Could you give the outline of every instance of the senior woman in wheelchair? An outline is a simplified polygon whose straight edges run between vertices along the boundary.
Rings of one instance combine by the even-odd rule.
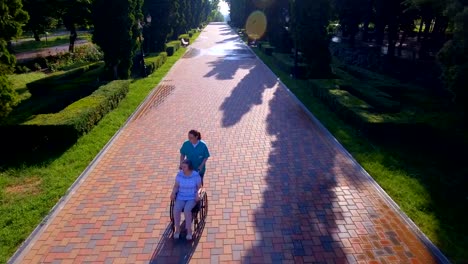
[[[198,172],[194,171],[194,170],[191,160],[184,160],[181,165],[181,169],[177,175],[171,196],[171,200],[175,200],[174,207],[174,222],[175,224],[174,239],[178,239],[180,235],[180,223],[182,210],[184,211],[185,221],[187,232],[186,240],[192,240],[192,213],[191,211],[199,200],[198,192],[201,187],[201,178]]]

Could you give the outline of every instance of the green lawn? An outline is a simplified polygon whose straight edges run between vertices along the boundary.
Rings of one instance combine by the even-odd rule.
[[[452,261],[462,263],[468,259],[468,237],[465,222],[466,187],[456,181],[465,178],[467,171],[462,164],[454,164],[441,153],[436,157],[426,153],[399,145],[385,144],[380,141],[372,141],[341,119],[317,98],[313,96],[306,81],[291,79],[288,74],[275,65],[273,57],[266,55],[257,49],[253,49],[256,53],[340,142],[416,224]]]
[[[41,72],[31,72],[31,73],[8,75],[8,78],[13,85],[13,87],[18,94],[19,96],[19,100],[22,101],[28,99],[31,95],[28,90],[26,84],[46,77],[48,76],[45,73]]]
[[[98,153],[135,110],[142,101],[167,73],[173,65],[184,53],[186,49],[182,48],[169,58],[166,63],[147,78],[134,80],[131,84],[129,93],[117,108],[104,117],[91,132],[81,137],[78,142],[58,157],[39,165],[25,165],[18,167],[0,169],[0,263],[5,263],[18,247],[41,221]],[[32,75],[28,77],[33,79]]]

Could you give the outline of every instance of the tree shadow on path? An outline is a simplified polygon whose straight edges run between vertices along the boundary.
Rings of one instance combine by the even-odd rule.
[[[309,118],[297,104],[291,104],[289,96],[284,89],[278,88],[275,92],[274,97],[270,102],[270,113],[267,118],[268,134],[277,138],[272,143],[273,150],[269,154],[269,169],[265,180],[267,185],[262,195],[264,202],[255,210],[254,219],[256,234],[256,239],[253,246],[244,256],[242,263],[282,263],[286,261],[293,261],[297,263],[345,263],[356,261],[351,258],[347,259],[341,239],[347,237],[337,237],[340,230],[338,223],[345,224],[345,217],[350,217],[349,212],[343,212],[338,205],[338,199],[335,193],[338,184],[335,175],[344,172],[335,166],[337,154],[323,135],[317,125],[311,122]]]
[[[241,120],[243,116],[249,112],[254,106],[262,104],[262,95],[265,90],[273,88],[278,82],[272,78],[260,78],[260,80],[267,80],[266,82],[262,81],[259,81],[259,76],[265,75],[265,70],[261,64],[260,65],[256,59],[251,61],[252,66],[249,70],[249,73],[246,75],[239,81],[229,97],[227,97],[220,107],[223,112],[223,116],[222,123],[223,127],[229,127],[233,126]]]

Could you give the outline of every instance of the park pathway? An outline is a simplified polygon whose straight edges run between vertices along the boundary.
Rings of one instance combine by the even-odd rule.
[[[445,259],[406,219],[375,183],[317,121],[306,112],[271,71],[244,45],[230,28],[223,24],[210,24],[128,123],[109,146],[83,176],[64,201],[12,259],[14,263],[368,263],[444,263]],[[200,130],[211,151],[205,183],[209,199],[208,217],[204,226],[191,241],[172,239],[169,223],[169,197],[178,165],[179,148],[192,128]]]

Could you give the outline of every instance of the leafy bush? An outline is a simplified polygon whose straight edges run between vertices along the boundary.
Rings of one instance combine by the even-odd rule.
[[[88,132],[109,112],[117,106],[121,99],[125,97],[129,90],[130,81],[125,81],[117,80],[102,86],[89,96],[73,103],[58,113],[48,114],[40,114],[22,124],[5,126],[1,127],[0,132],[0,138],[3,140],[12,140],[16,142],[13,147],[7,142],[2,142],[2,146],[9,146],[13,149],[3,150],[2,153],[18,153],[22,151],[29,151],[43,147],[47,147],[58,146],[74,142],[84,133]]]
[[[145,60],[148,72],[149,75],[159,68],[166,62],[167,58],[167,54],[166,52],[162,52],[158,55],[153,57],[149,57],[146,59]]]
[[[76,47],[74,53],[62,52],[52,56],[42,57],[38,57],[32,60],[21,63],[16,67],[16,72],[21,73],[26,72],[25,67],[32,71],[35,71],[48,68],[52,71],[56,71],[65,70],[73,67],[77,65],[102,61],[103,57],[103,53],[97,46],[93,45],[84,45]]]
[[[9,114],[18,101],[17,97],[18,97],[17,93],[14,90],[10,81],[4,75],[0,75],[0,118],[3,118]]]
[[[187,41],[191,40],[190,39],[190,35],[188,34],[183,34],[179,36],[178,38],[179,42],[182,38],[183,39]]]
[[[166,50],[167,56],[172,56],[180,47],[181,46],[180,41],[176,40],[178,41],[172,41],[166,44]]]

